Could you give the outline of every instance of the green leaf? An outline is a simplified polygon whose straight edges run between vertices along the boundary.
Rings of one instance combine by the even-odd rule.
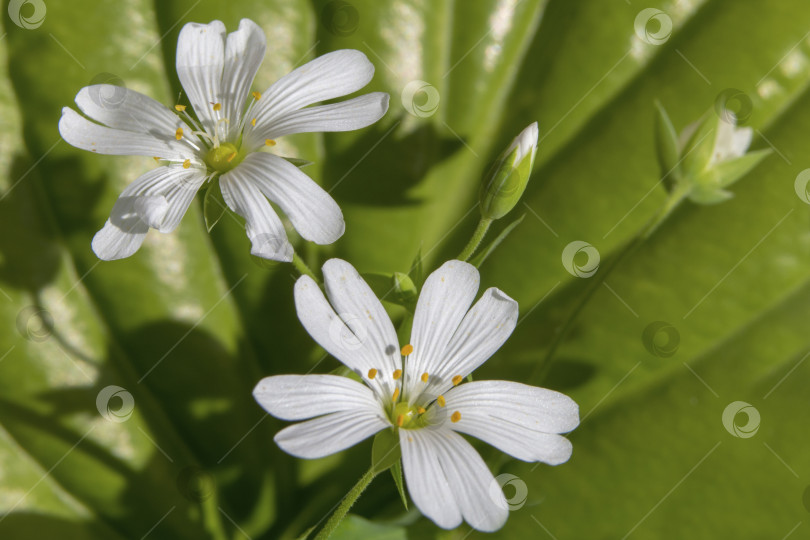
[[[656,149],[661,175],[668,192],[672,192],[680,177],[679,160],[680,162],[680,151],[677,133],[664,107],[660,102],[656,102],[655,133]]]
[[[374,438],[372,449],[372,467],[375,475],[390,468],[400,461],[401,457],[401,453],[398,433],[391,429],[385,429],[377,434]]]
[[[406,496],[404,483],[402,469],[401,461],[396,461],[390,469],[392,476],[404,507],[407,511],[408,507],[408,501]]]

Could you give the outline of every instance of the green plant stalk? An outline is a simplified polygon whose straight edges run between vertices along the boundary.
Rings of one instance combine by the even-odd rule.
[[[342,500],[327,522],[317,535],[314,540],[324,540],[330,537],[341,523],[352,506],[375,477],[377,473],[373,469],[373,467],[368,470],[352,488]]]
[[[204,527],[210,534],[212,539],[217,540],[227,540],[228,536],[224,529],[219,510],[217,492],[214,488],[212,495],[204,499],[201,504],[201,509]]]
[[[300,275],[306,275],[310,277],[317,282],[321,282],[314,273],[304,261],[298,254],[297,252],[293,252],[293,258],[292,263]]]
[[[605,268],[592,279],[587,288],[555,337],[541,363],[536,366],[529,378],[530,383],[541,384],[548,374],[555,358],[555,354],[573,326],[573,324],[599,287],[619,264],[620,262],[647,240],[683,201],[689,193],[685,190],[673,191],[659,211],[652,217],[642,229],[627,242]]]
[[[473,234],[468,243],[456,259],[463,261],[467,261],[474,253],[485,236],[492,222],[492,219],[482,217],[479,222]]]

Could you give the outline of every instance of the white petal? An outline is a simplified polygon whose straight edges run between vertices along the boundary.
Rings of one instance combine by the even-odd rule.
[[[265,139],[276,139],[286,135],[297,133],[350,131],[366,127],[376,122],[385,115],[388,108],[389,97],[387,93],[375,92],[334,104],[309,107],[290,112],[271,124],[257,125],[257,129],[251,133],[251,146],[258,147],[264,145]]]
[[[176,67],[180,81],[196,114],[207,131],[212,132],[218,117],[213,108],[213,103],[221,103],[225,100],[221,90],[224,62],[226,29],[221,21],[216,20],[209,24],[187,23],[179,33],[176,58]]]
[[[416,430],[400,429],[400,440],[405,479],[412,499],[421,512],[441,527],[448,529],[458,526],[463,518],[475,529],[488,532],[496,530],[503,526],[508,516],[508,507],[502,492],[491,489],[495,479],[477,452],[459,435],[449,430],[428,428]]]
[[[222,102],[224,107],[225,117],[230,119],[229,128],[232,135],[236,135],[239,125],[238,120],[241,116],[255,76],[263,60],[266,49],[266,41],[264,33],[258,25],[249,19],[241,19],[238,31],[230,33],[227,37],[224,54],[225,61],[222,82]]]
[[[248,155],[239,166],[240,173],[251,179],[267,198],[279,205],[290,220],[293,226],[304,239],[320,244],[331,244],[343,235],[345,228],[342,212],[332,197],[297,167],[284,159],[268,153],[254,153]]]
[[[422,373],[428,372],[431,377],[443,360],[447,346],[475,298],[479,284],[479,273],[473,265],[455,260],[445,263],[428,277],[420,294],[415,312],[410,344],[414,347],[413,353],[408,357],[407,378],[407,395],[412,402],[415,397],[415,390],[424,386],[420,379]]]
[[[566,461],[571,457],[572,445],[567,439],[557,434],[572,431],[579,423],[578,406],[571,398],[555,391],[507,381],[477,381],[463,384],[446,392],[446,409],[449,415],[457,410],[462,416],[457,422],[444,424],[453,429],[478,438],[514,457],[528,462],[541,461],[555,466]]]
[[[398,344],[391,322],[381,305],[375,307],[374,302],[379,303],[365,283],[347,263],[341,261],[346,279],[342,281],[339,269],[332,259],[324,265],[325,278],[331,298],[338,298],[339,305],[337,314],[316,283],[307,276],[303,276],[296,282],[294,294],[297,314],[304,327],[314,340],[329,353],[355,372],[381,397],[391,396],[394,388],[393,371],[401,367]],[[347,295],[357,295],[354,304],[342,298]],[[371,369],[377,370],[373,380],[368,375]]]
[[[519,310],[516,302],[497,288],[491,288],[486,291],[465,316],[446,348],[434,364],[426,367],[426,371],[430,374],[427,390],[430,395],[440,395],[453,386],[452,378],[460,375],[463,379],[494,354],[510,336],[516,325]]]
[[[149,97],[137,92],[118,86],[103,84],[83,88],[78,93],[75,100],[80,110],[90,118],[109,127],[122,130],[152,135],[164,134],[166,140],[174,139],[177,128],[182,128],[190,133],[190,128],[175,114],[162,104]]]
[[[333,413],[304,422],[290,426],[280,431],[274,438],[275,442],[286,452],[299,458],[312,459],[324,457],[346,449],[390,426],[383,418],[381,410],[377,408],[375,412],[365,409],[357,409]]]
[[[75,147],[101,154],[122,155],[134,155],[165,158],[178,160],[191,159],[195,157],[191,148],[184,144],[175,140],[174,132],[164,138],[151,133],[141,133],[111,128],[97,124],[83,117],[70,108],[66,107],[62,109],[62,116],[59,122],[59,132],[64,140]]]
[[[265,197],[254,184],[248,176],[244,175],[241,166],[237,167],[221,177],[220,182],[223,197],[228,206],[246,220],[246,232],[252,244],[251,253],[256,256],[272,260],[287,262],[292,260],[293,249],[287,238],[285,230],[281,221]]]
[[[374,66],[362,52],[348,49],[327,53],[298,68],[280,79],[267,89],[251,115],[257,119],[257,127],[269,125],[288,113],[314,103],[350,94],[364,87],[373,78]]]
[[[196,174],[180,177],[179,181],[173,184],[174,185],[162,194],[168,202],[168,208],[158,228],[161,233],[168,233],[173,231],[179,224],[194,199],[195,196],[206,179],[202,171],[197,171]]]
[[[140,246],[149,227],[149,223],[163,227],[169,214],[174,210],[174,200],[169,193],[180,185],[200,184],[204,178],[199,171],[177,167],[159,167],[141,176],[126,187],[119,197],[111,212],[110,218],[102,229],[93,238],[92,249],[101,260],[114,260],[127,257],[135,253]],[[166,201],[167,206],[164,210],[160,199]]]
[[[371,390],[364,385],[346,377],[331,375],[282,375],[263,378],[253,390],[253,397],[268,413],[283,420],[296,421],[336,412],[363,409],[373,413],[379,411],[380,407]]]

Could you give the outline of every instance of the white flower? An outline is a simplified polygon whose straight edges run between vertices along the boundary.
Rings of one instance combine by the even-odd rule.
[[[752,140],[753,132],[752,128],[748,127],[738,128],[736,125],[736,118],[731,113],[727,113],[728,117],[717,122],[717,131],[715,139],[713,152],[707,167],[708,169],[714,165],[740,157],[744,155],[748,149]]]
[[[103,84],[81,89],[75,103],[92,121],[65,107],[59,125],[60,135],[73,146],[103,154],[153,156],[162,165],[130,183],[118,199],[105,226],[93,239],[92,248],[102,260],[126,258],[138,250],[149,227],[168,233],[176,227],[199,189],[208,181],[218,177],[226,205],[246,219],[246,228],[254,256],[290,262],[293,251],[281,221],[267,199],[279,205],[301,237],[319,244],[334,243],[344,232],[343,214],[331,196],[289,161],[261,150],[274,145],[277,138],[294,133],[355,130],[373,124],[385,114],[388,106],[388,94],[376,92],[338,103],[309,107],[314,103],[350,94],[364,87],[373,77],[374,67],[360,50],[341,50],[325,54],[284,76],[263,92],[251,92],[252,81],[265,55],[266,38],[258,25],[243,18],[238,30],[227,35],[224,24],[218,20],[206,25],[190,23],[181,29],[177,50],[177,72],[196,118],[180,104],[173,111],[141,93]],[[106,95],[117,96],[109,101],[99,97]]]
[[[568,461],[573,447],[562,435],[578,426],[578,407],[572,399],[554,391],[506,381],[461,382],[503,344],[516,326],[518,304],[497,288],[488,288],[471,309],[480,282],[477,268],[461,261],[449,261],[427,278],[417,304],[410,343],[400,350],[394,326],[374,293],[350,264],[334,258],[323,266],[327,300],[314,280],[303,275],[295,285],[296,309],[305,328],[319,344],[353,371],[365,384],[335,375],[286,375],[264,378],[253,391],[256,399],[272,416],[291,421],[313,419],[287,427],[274,437],[281,449],[300,458],[318,458],[341,451],[385,429],[398,429],[405,477],[411,498],[423,514],[445,529],[457,526],[464,520],[478,530],[491,531],[502,527],[509,510],[503,495],[481,457],[459,433],[472,435],[519,459],[530,462],[541,461],[555,465]]]

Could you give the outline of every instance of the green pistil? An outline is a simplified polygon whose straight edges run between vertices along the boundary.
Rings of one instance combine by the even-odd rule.
[[[226,173],[234,168],[244,159],[245,155],[232,143],[225,143],[209,150],[205,157],[205,161],[210,168],[219,173]]]
[[[413,406],[402,400],[396,404],[391,411],[391,422],[396,426],[405,429],[417,429],[428,425],[424,414],[420,414],[417,406]]]

